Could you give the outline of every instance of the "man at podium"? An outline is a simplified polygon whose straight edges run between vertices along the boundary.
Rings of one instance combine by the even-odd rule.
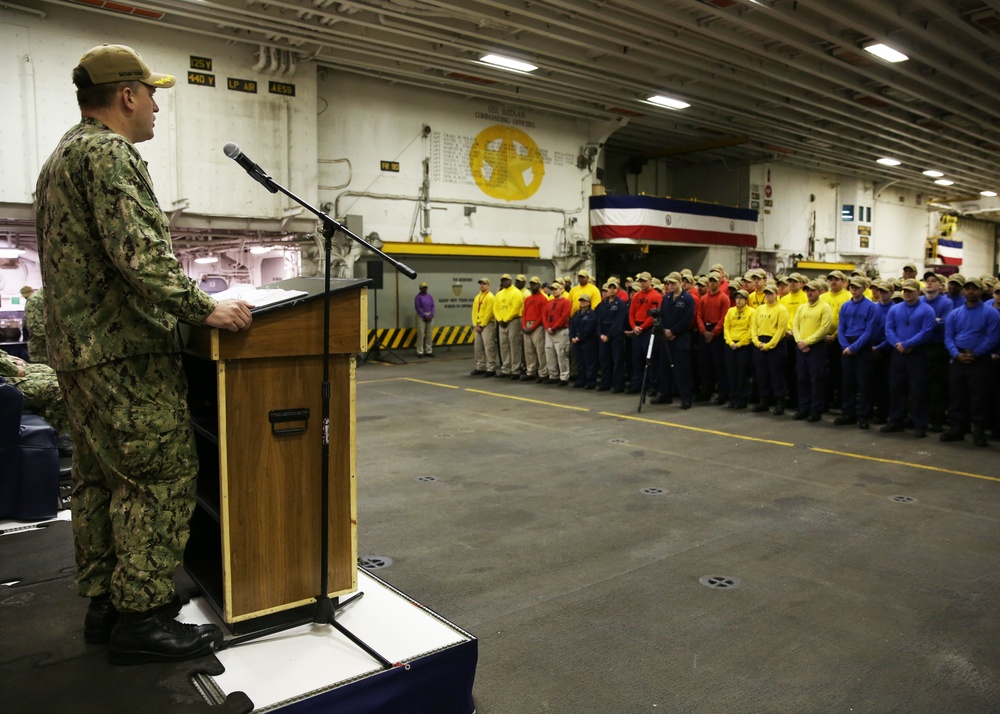
[[[154,73],[130,47],[107,44],[88,50],[72,73],[82,118],[62,139],[42,168],[37,184],[37,233],[45,293],[44,312],[50,364],[56,369],[74,443],[72,506],[78,593],[91,601],[83,624],[87,643],[109,642],[109,659],[119,664],[182,660],[206,654],[223,639],[215,625],[186,625],[173,620],[180,608],[173,591],[173,576],[187,541],[195,497],[197,465],[176,327],[178,320],[234,331],[249,328],[251,304],[238,300],[216,302],[187,278],[172,251],[167,219],[158,204],[145,163],[134,145],[152,138],[157,105],[154,92],[174,86],[174,76]]]

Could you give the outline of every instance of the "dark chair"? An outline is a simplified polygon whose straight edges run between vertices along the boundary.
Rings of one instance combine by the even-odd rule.
[[[0,517],[21,520],[43,520],[55,517],[59,506],[59,487],[60,469],[56,430],[38,415],[22,414],[23,394],[16,388],[0,377]]]

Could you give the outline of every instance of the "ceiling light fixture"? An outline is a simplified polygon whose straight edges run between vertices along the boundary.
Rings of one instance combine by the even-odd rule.
[[[934,178],[940,177],[944,176],[943,172],[935,170],[926,170],[921,173],[926,176]]]
[[[997,192],[988,190],[983,190],[985,191],[980,191],[980,195],[984,196],[985,197],[995,197],[998,195]]]
[[[877,163],[887,166],[899,166],[902,162],[893,158],[885,157],[877,159]]]
[[[194,262],[200,264],[210,264],[217,263],[220,259],[216,256],[207,256],[205,257],[199,257],[194,259]]]
[[[908,60],[908,56],[882,43],[877,43],[864,47],[864,50],[884,60],[892,63],[896,63]]]
[[[681,100],[661,95],[656,95],[647,98],[646,102],[676,110],[683,109],[690,107],[690,104]]]
[[[529,63],[500,55],[492,54],[488,54],[480,57],[480,62],[489,65],[518,72],[526,73],[534,71],[538,69],[538,67]]]
[[[938,179],[934,181],[935,184],[943,186],[949,186],[954,184],[954,181],[949,180],[945,179]]]
[[[272,251],[275,248],[272,246],[254,246],[249,249],[249,253],[256,255],[266,254]]]

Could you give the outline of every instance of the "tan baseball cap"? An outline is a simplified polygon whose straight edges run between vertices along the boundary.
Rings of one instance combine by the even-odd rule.
[[[528,282],[530,283],[528,284],[536,284],[541,285],[541,281],[539,277],[537,276],[532,276]]]
[[[682,276],[679,272],[672,272],[665,276],[663,280],[664,283],[671,282],[680,283]]]
[[[902,281],[901,289],[903,292],[912,290],[919,291],[920,287],[919,281],[915,279],[907,279]]]
[[[863,289],[867,289],[870,285],[866,277],[860,276],[854,276],[849,280],[849,285],[852,286],[859,287]]]
[[[652,276],[649,272],[639,272],[635,279],[638,281],[650,281]]]
[[[526,276],[523,274],[519,274],[515,276],[515,281],[526,282],[527,280]]]
[[[171,75],[153,72],[134,49],[124,45],[103,44],[87,51],[78,63],[87,73],[93,85],[97,85],[128,81],[138,81],[155,88],[169,88],[174,86],[176,78]]]

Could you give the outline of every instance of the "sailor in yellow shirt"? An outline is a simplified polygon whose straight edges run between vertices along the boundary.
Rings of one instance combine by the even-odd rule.
[[[832,329],[826,340],[827,349],[828,377],[826,388],[826,405],[840,405],[842,401],[840,394],[842,390],[842,372],[841,368],[842,350],[838,340],[840,308],[852,298],[847,286],[848,279],[845,274],[838,270],[830,272],[827,277],[830,290],[820,296],[820,300],[825,302],[831,307]]]
[[[497,325],[500,350],[500,370],[498,376],[518,380],[523,351],[523,334],[521,324],[521,318],[523,310],[523,296],[521,290],[514,286],[510,274],[503,274],[500,279],[501,288],[497,291],[494,301],[494,315]]]
[[[728,348],[725,352],[725,361],[730,390],[729,408],[742,409],[747,408],[749,396],[749,380],[751,368],[753,329],[755,310],[748,306],[748,291],[738,290],[735,295],[735,306],[728,309],[724,319],[724,338]]]
[[[591,278],[587,270],[580,270],[577,275],[578,284],[572,287],[569,291],[568,297],[571,303],[571,316],[579,310],[579,299],[581,295],[586,294],[590,296],[591,300],[591,305],[595,306],[599,305],[603,297],[599,288],[590,282]]]
[[[494,314],[494,297],[490,290],[490,281],[486,276],[479,280],[479,292],[474,300],[472,308],[472,323],[474,327],[474,344],[475,368],[470,374],[475,375],[482,375],[486,377],[495,377],[497,361],[496,324]]]
[[[752,408],[753,412],[764,412],[774,403],[774,415],[783,415],[787,396],[787,386],[785,372],[785,364],[787,353],[785,338],[788,327],[789,317],[787,308],[778,302],[779,288],[771,282],[764,287],[765,303],[755,310],[753,325],[753,363],[759,397],[759,402]]]
[[[819,299],[822,286],[819,281],[810,281],[804,288],[809,302],[797,308],[793,322],[793,337],[796,343],[796,359],[798,410],[794,417],[797,420],[807,419],[811,422],[820,422],[825,403],[825,386],[827,375],[827,359],[826,338],[832,330],[832,311],[827,303]]]
[[[759,268],[748,272],[750,273],[753,292],[748,292],[749,297],[748,304],[751,308],[757,308],[765,303],[765,297],[764,288],[767,282],[767,272],[763,269]]]

